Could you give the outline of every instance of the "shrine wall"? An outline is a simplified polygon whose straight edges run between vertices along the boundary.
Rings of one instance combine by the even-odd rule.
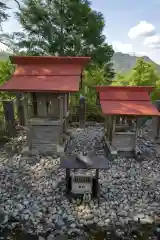
[[[29,149],[33,152],[37,152],[40,154],[46,154],[51,155],[56,153],[57,151],[57,145],[59,141],[60,137],[62,133],[62,125],[60,121],[47,121],[49,120],[40,123],[38,119],[37,123],[36,125],[35,119],[33,123],[33,120],[28,127],[27,141],[28,143]]]

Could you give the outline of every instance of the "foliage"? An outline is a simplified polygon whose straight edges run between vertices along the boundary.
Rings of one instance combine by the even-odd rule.
[[[8,15],[6,12],[8,8],[6,4],[7,3],[5,3],[1,1],[0,2],[0,27],[2,27],[2,23],[7,20],[9,16]]]
[[[101,119],[101,118],[100,114],[96,105],[96,101],[97,97],[96,88],[97,85],[109,85],[110,83],[110,82],[107,78],[105,70],[105,68],[100,68],[97,66],[93,69],[89,69],[84,72],[83,81],[82,87],[79,92],[71,96],[71,100],[70,105],[72,113],[76,114],[77,106],[79,105],[79,101],[80,95],[83,95],[86,99],[87,107],[86,111],[87,117],[87,119],[94,120],[98,119],[97,120]]]
[[[128,85],[143,86],[156,86],[156,83],[158,79],[157,72],[155,70],[155,66],[154,68],[153,64],[146,62],[142,59],[138,59],[135,66],[131,72],[131,74],[129,78],[130,80],[130,84]]]
[[[156,70],[154,65],[145,61],[144,60],[143,58],[139,58],[136,62],[135,67],[129,72],[125,74],[118,74],[117,73],[116,78],[112,84],[113,85],[132,86],[152,86],[156,88],[157,89],[159,81],[159,76]],[[153,91],[152,98],[153,99],[155,100],[155,94]]]
[[[106,43],[105,36],[103,35],[103,31],[105,24],[103,15],[99,12],[91,10],[91,3],[87,0],[74,0],[76,1],[68,0],[24,0],[24,5],[18,13],[16,14],[19,21],[25,31],[23,38],[19,36],[16,38],[18,45],[22,51],[26,50],[31,55],[53,55],[76,56],[90,56],[94,62],[100,67],[104,65],[108,73],[108,77],[112,78],[114,74],[112,67],[111,59],[114,52],[111,46]]]
[[[9,61],[0,61],[0,85],[1,85],[6,81],[8,80],[11,75],[13,71],[14,67]],[[2,100],[4,100],[9,99],[13,97],[14,96],[10,94],[10,95],[5,92],[0,92],[0,126],[1,128],[1,118],[3,114],[3,108],[1,99]]]
[[[11,61],[0,61],[0,85],[1,85],[9,79],[14,69],[14,66],[9,62]],[[0,94],[0,99],[7,99],[11,97],[13,96],[6,94],[8,93],[2,92]]]
[[[9,16],[7,10],[9,10],[9,8],[6,3],[6,1],[0,1],[0,43],[4,44],[7,48],[7,52],[13,52],[16,46],[15,47],[14,35],[12,34],[5,33],[3,30],[3,26],[2,28],[3,23],[9,19]]]
[[[117,73],[126,73],[132,70],[134,67],[136,63],[136,61],[141,57],[134,56],[128,55],[130,54],[126,54],[119,52],[115,52],[112,59],[114,67]],[[145,62],[147,62],[151,63],[155,66],[156,70],[160,71],[160,65],[159,65],[152,61],[149,57],[145,56],[143,57],[142,57]]]

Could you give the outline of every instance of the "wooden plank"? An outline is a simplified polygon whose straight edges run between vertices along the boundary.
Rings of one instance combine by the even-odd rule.
[[[15,125],[14,110],[14,106],[13,101],[3,101],[3,105],[4,111],[5,122],[6,130],[8,134],[10,137],[14,137],[16,132],[15,129]]]
[[[117,149],[110,144],[105,135],[104,139],[105,137],[105,142],[109,150],[111,155],[117,155]]]
[[[26,92],[24,95],[23,105],[24,107],[24,122],[25,120],[24,126],[27,126],[28,124],[28,96]]]
[[[84,96],[81,96],[79,100],[79,116],[80,128],[84,128],[85,126],[85,119],[86,105],[86,101]]]
[[[38,116],[42,117],[46,117],[47,115],[47,99],[45,94],[43,93],[37,93],[37,112]]]
[[[49,104],[48,105],[48,116],[50,116],[54,118],[54,119],[58,119],[59,117],[59,110],[58,95],[56,94],[48,94],[47,96],[47,100]]]
[[[18,119],[21,126],[24,126],[25,124],[24,109],[23,101],[24,95],[23,93],[17,93],[16,96],[16,101],[17,109]]]
[[[64,116],[67,117],[68,111],[68,96],[67,92],[64,96]]]

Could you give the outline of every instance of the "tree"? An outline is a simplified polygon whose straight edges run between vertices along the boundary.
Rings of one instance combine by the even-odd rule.
[[[8,15],[6,12],[8,9],[7,5],[3,2],[1,0],[0,2],[0,26],[2,29],[2,23],[7,20],[9,16]]]
[[[4,33],[2,25],[4,22],[8,20],[9,16],[7,12],[7,10],[10,8],[6,5],[5,1],[3,2],[4,1],[0,1],[0,43],[4,44],[8,49],[9,50],[13,50],[14,48],[14,39],[12,35],[13,34],[10,34]]]
[[[0,85],[1,85],[9,79],[14,70],[14,66],[9,62],[11,61],[0,61]],[[0,95],[0,99],[8,98],[8,94],[4,92],[1,92]]]
[[[116,78],[112,84],[112,85],[127,86],[151,86],[155,87],[155,89],[151,95],[153,101],[156,100],[159,94],[160,86],[160,78],[156,70],[155,66],[151,63],[146,62],[143,58],[139,58],[136,62],[135,67],[129,72],[125,74],[119,74],[119,72],[116,76]]]
[[[3,2],[1,0],[0,3],[0,43],[1,43],[5,44],[4,37],[2,33],[3,29],[2,31],[2,26],[3,22],[7,20],[9,16],[6,12],[8,9],[7,5]]]
[[[113,84],[114,85],[121,85],[138,86],[156,86],[156,84],[159,78],[154,65],[151,63],[146,62],[143,58],[139,58],[136,62],[135,67],[129,72],[125,74],[117,74],[117,77]]]
[[[129,85],[129,81],[130,81],[128,78],[130,74],[130,72],[128,73],[123,74],[121,73],[117,73],[115,78],[113,82],[112,83],[113,86],[128,86]]]
[[[26,49],[29,55],[47,55],[82,56],[91,56],[93,63],[96,63],[100,67],[105,65],[109,79],[114,76],[114,72],[112,68],[111,60],[114,52],[111,46],[106,43],[105,37],[102,33],[105,25],[103,15],[99,12],[93,11],[91,8],[91,3],[87,0],[38,0],[24,0],[24,4],[17,15],[17,17],[25,32],[22,39],[17,38],[18,45],[22,50]]]
[[[144,61],[143,58],[139,58],[137,61],[135,66],[131,72],[130,79],[130,85],[143,86],[156,86],[156,83],[158,79],[158,76],[154,65],[151,63]]]

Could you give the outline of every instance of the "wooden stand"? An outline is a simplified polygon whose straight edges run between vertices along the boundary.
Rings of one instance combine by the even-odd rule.
[[[92,196],[93,200],[95,197],[98,201],[99,204],[100,191],[99,180],[99,170],[102,169],[107,169],[109,168],[108,159],[104,157],[97,156],[93,156],[89,159],[92,163],[92,165],[88,166],[80,161],[78,161],[76,155],[73,155],[69,156],[66,154],[63,156],[61,156],[60,163],[60,168],[62,168],[66,170],[66,192],[67,196],[72,197],[73,195],[71,191],[72,187],[71,171],[72,169],[76,170],[80,169],[84,169],[89,170],[94,169],[95,171],[95,175],[92,180]]]
[[[121,132],[120,129],[120,124],[118,128],[117,129],[116,122],[116,116],[108,116],[110,117],[106,118],[106,125],[105,123],[106,128],[105,141],[106,149],[108,149],[108,155],[111,155],[112,157],[118,154],[123,157],[139,157],[141,153],[140,149],[138,149],[137,142],[137,138],[140,134],[140,127],[139,120],[137,117],[136,122],[136,129],[133,131],[131,131],[131,126],[126,129],[121,126]]]

